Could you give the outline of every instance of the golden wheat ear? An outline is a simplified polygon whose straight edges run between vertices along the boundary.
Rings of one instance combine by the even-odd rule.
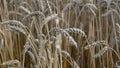
[[[81,36],[86,37],[86,35],[84,31],[80,29],[76,28],[65,28],[67,29],[63,29],[66,31],[72,33],[70,32],[80,34]]]
[[[19,60],[8,60],[10,61],[6,61],[1,64],[2,65],[6,65],[8,67],[16,67],[20,68],[21,67],[20,62]]]
[[[97,58],[103,55],[108,49],[108,47],[106,45],[105,47],[101,49],[98,53],[93,56],[95,58]]]
[[[103,41],[96,41],[91,44],[87,45],[84,47],[86,50],[91,48],[103,45],[103,46],[107,46],[108,45],[105,40],[101,40]]]

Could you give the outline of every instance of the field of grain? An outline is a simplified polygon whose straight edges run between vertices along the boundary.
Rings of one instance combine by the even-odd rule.
[[[120,0],[0,0],[0,68],[120,68]]]

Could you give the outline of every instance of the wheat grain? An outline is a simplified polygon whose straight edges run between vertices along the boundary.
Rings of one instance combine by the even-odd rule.
[[[60,22],[59,18],[57,18],[55,19],[56,25],[59,25],[59,20]]]
[[[60,33],[61,31],[62,30],[58,27],[55,27],[53,28],[48,32],[51,33],[54,31]]]
[[[31,59],[31,61],[35,66],[36,62],[35,57],[33,53],[31,51],[27,51],[27,52]]]
[[[20,63],[19,60],[8,60],[10,61],[6,61],[1,64],[4,65],[8,65],[8,66],[18,63],[16,64]]]
[[[67,57],[71,57],[69,53],[66,51],[62,50],[61,53],[63,56]]]
[[[28,9],[22,6],[21,6],[17,9],[22,9],[23,10],[27,13],[29,13],[27,14],[31,13]]]
[[[44,21],[44,25],[47,24],[50,20],[57,19],[55,18],[59,15],[57,14],[53,14],[51,15],[46,17]]]
[[[46,61],[45,60],[47,59],[43,56],[40,56],[40,60]]]
[[[26,42],[25,46],[24,44],[24,48],[22,53],[23,55],[27,52],[30,47],[29,42]]]

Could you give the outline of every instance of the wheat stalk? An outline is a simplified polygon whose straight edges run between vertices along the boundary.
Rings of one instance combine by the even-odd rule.
[[[30,47],[29,42],[29,35],[26,40],[26,42],[23,49],[22,54],[23,58],[22,59],[22,67],[24,68],[25,56],[26,51],[27,52]]]
[[[3,31],[1,30],[0,29],[0,33],[2,37],[2,39],[0,39],[0,50],[2,48],[3,44],[3,43],[5,40],[5,35]]]
[[[63,13],[71,7],[72,7],[73,3],[69,3],[63,8],[62,13]]]
[[[61,49],[62,41],[62,35],[60,34],[59,33],[56,37],[55,46],[57,49]]]

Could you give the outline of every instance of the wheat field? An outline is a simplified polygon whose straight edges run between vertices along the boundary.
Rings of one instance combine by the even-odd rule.
[[[0,0],[0,68],[120,68],[120,0]]]

